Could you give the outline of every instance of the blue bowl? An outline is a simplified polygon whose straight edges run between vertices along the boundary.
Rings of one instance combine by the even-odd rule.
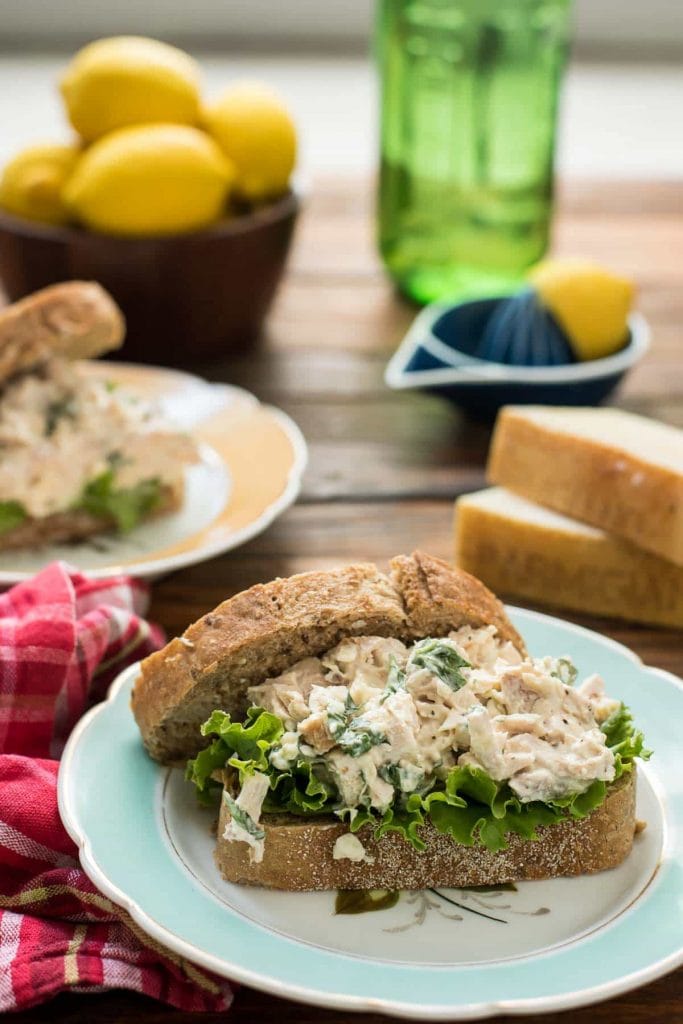
[[[494,298],[452,305],[437,303],[428,306],[419,314],[386,368],[385,383],[395,390],[423,390],[440,395],[480,418],[492,418],[504,404],[542,404],[572,406],[598,405],[612,393],[625,375],[642,357],[648,349],[650,334],[647,322],[642,315],[635,313],[629,317],[629,333],[623,347],[613,355],[600,359],[549,366],[516,366],[479,359],[472,354],[491,312],[502,299]]]

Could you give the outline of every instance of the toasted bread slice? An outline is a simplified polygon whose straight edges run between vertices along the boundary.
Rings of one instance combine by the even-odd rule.
[[[115,528],[114,520],[100,516],[96,516],[82,509],[73,509],[56,513],[39,519],[27,519],[17,526],[0,534],[0,551],[22,549],[35,549],[50,544],[75,543],[99,535],[107,533]],[[182,489],[168,487],[163,490],[159,501],[146,518],[151,518],[174,511],[179,508],[182,502]]]
[[[467,847],[436,831],[430,821],[420,832],[428,848],[419,853],[397,833],[388,833],[376,842],[367,824],[357,834],[370,860],[354,862],[348,859],[334,860],[334,842],[348,831],[348,826],[330,817],[323,822],[289,815],[264,816],[260,823],[266,834],[263,861],[251,864],[246,843],[227,841],[222,837],[230,816],[226,804],[222,800],[215,857],[218,868],[226,881],[292,891],[340,889],[420,889],[442,887],[490,886],[527,879],[542,879],[596,872],[617,866],[631,851],[635,830],[636,768],[610,786],[604,803],[583,820],[571,820],[538,829],[539,839],[534,842],[509,833],[507,849],[494,853],[481,846]]]
[[[121,346],[125,333],[125,322],[122,312],[109,294],[96,282],[71,281],[58,284],[41,290],[7,307],[0,312],[0,385],[18,373],[30,370],[54,356],[61,356],[70,359],[93,358]]]
[[[323,653],[347,636],[376,635],[411,641],[422,637],[443,635],[466,624],[477,626],[493,623],[503,639],[509,640],[524,654],[524,642],[509,621],[502,605],[480,581],[436,558],[418,552],[393,559],[391,578],[369,563],[331,571],[310,572],[256,586],[225,601],[158,652],[145,659],[132,696],[132,707],[150,756],[166,764],[192,758],[204,744],[199,728],[214,708],[220,708],[241,719],[248,708],[247,688],[283,671],[301,659]]]

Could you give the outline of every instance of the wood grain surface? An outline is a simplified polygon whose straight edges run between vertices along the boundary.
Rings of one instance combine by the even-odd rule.
[[[262,537],[225,556],[175,574],[154,586],[152,614],[172,635],[233,592],[274,576],[361,559],[382,560],[418,545],[440,556],[450,557],[453,498],[483,485],[489,428],[465,419],[456,409],[433,397],[390,393],[382,383],[384,365],[416,311],[395,295],[377,260],[374,249],[371,188],[364,181],[330,180],[315,184],[301,223],[288,275],[258,351],[211,367],[187,362],[198,373],[246,387],[292,414],[309,440],[311,459],[300,501]],[[639,307],[651,322],[654,347],[629,378],[617,400],[624,407],[683,426],[683,203],[680,183],[570,183],[560,190],[554,249],[557,253],[590,256],[638,279]],[[65,995],[47,1006],[13,1016],[16,1024],[83,1021],[187,1024],[223,1020],[223,1015],[196,1016],[176,1012],[134,994],[114,992],[103,995]],[[545,1024],[570,1020],[578,1024],[650,1024],[683,1022],[683,969],[646,987],[597,1007],[524,1019]],[[308,1008],[241,988],[229,1017],[237,1024],[253,1020],[276,1024],[341,1024],[346,1021],[378,1022],[383,1018]],[[683,642],[680,634],[568,615],[570,619],[601,631],[632,647],[647,662],[683,675]]]

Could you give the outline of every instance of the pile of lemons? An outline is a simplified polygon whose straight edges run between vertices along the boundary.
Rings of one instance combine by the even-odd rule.
[[[214,102],[204,104],[201,100],[198,65],[187,53],[156,40],[138,37],[113,37],[92,42],[75,55],[62,78],[61,89],[67,115],[80,139],[72,144],[35,146],[18,153],[4,169],[0,182],[0,206],[14,215],[53,224],[75,223],[94,231],[120,236],[151,237],[195,231],[213,224],[233,209],[267,203],[286,192],[296,159],[296,131],[289,113],[278,97],[262,84],[245,82],[232,85]]]

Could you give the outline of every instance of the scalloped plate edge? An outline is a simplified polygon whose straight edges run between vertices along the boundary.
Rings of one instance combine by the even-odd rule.
[[[108,566],[84,569],[93,578],[105,578],[122,573],[129,573],[140,578],[152,581],[178,569],[202,562],[240,546],[269,528],[276,519],[293,504],[300,493],[303,475],[308,463],[308,448],[302,431],[289,415],[275,406],[260,402],[255,395],[241,387],[208,381],[183,371],[123,363],[115,365],[151,376],[160,371],[170,380],[177,379],[185,386],[197,390],[205,389],[224,396],[227,401],[240,399],[248,406],[261,410],[277,424],[292,448],[292,461],[284,488],[276,498],[254,519],[245,525],[206,544],[193,546],[184,551],[159,558],[141,556],[139,560],[119,562],[114,560]],[[32,577],[33,571],[0,570],[0,588],[9,587]],[[210,449],[212,445],[202,442],[204,449]],[[216,451],[216,457],[224,460]]]
[[[651,333],[648,321],[640,312],[631,313],[628,320],[633,340],[625,348],[612,355],[588,361],[552,367],[523,367],[492,363],[487,365],[482,361],[476,364],[462,363],[456,366],[419,370],[405,370],[413,354],[422,346],[422,340],[437,317],[452,307],[445,303],[439,303],[427,307],[419,314],[385,368],[384,383],[393,390],[405,390],[454,385],[498,385],[506,383],[518,385],[539,384],[551,384],[560,386],[605,378],[629,370],[646,354],[650,346]]]
[[[426,1008],[403,1002],[322,991],[274,979],[267,974],[232,964],[186,941],[153,918],[135,901],[110,881],[98,864],[87,835],[80,828],[77,814],[71,810],[67,781],[70,775],[70,766],[81,738],[94,718],[111,702],[116,700],[120,691],[137,672],[139,663],[135,663],[122,672],[113,682],[104,701],[87,712],[75,727],[64,749],[58,776],[58,808],[64,827],[78,847],[81,865],[92,882],[115,903],[123,908],[144,931],[163,946],[224,978],[245,984],[278,997],[320,1007],[374,1013],[414,1020],[453,1021],[480,1020],[500,1014],[515,1016],[560,1011],[602,1002],[660,978],[683,964],[683,944],[680,950],[637,971],[594,986],[553,996],[474,1003],[460,1006],[434,1004]],[[645,672],[661,678],[683,691],[683,680],[668,671],[646,665],[636,653],[621,643],[587,628],[543,613],[507,605],[507,611],[538,622],[558,623],[569,630],[604,645],[642,667]]]

